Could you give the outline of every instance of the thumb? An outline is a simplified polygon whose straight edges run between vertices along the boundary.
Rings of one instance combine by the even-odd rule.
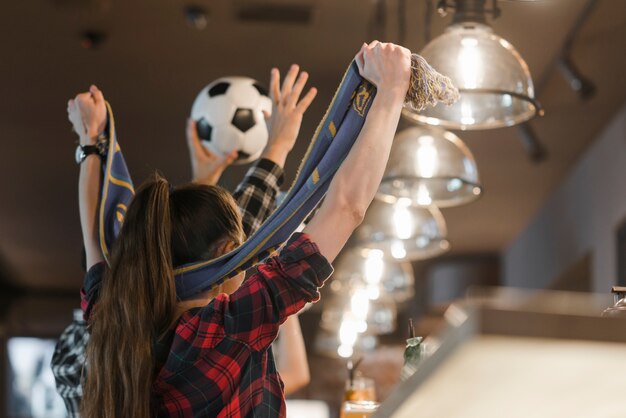
[[[91,85],[89,90],[96,103],[99,103],[104,101],[104,99],[102,91],[98,89],[98,87],[94,85]]]
[[[230,165],[237,159],[238,155],[238,154],[237,150],[234,150],[232,151],[224,157],[223,164],[224,167],[226,167]]]

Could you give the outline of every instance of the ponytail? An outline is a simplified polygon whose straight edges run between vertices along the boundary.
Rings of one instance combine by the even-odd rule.
[[[164,178],[156,174],[153,179],[141,187],[129,207],[123,227],[112,251],[110,269],[105,273],[98,301],[91,316],[91,336],[87,350],[88,369],[80,415],[86,418],[114,418],[123,417],[146,418],[153,416],[151,397],[151,391],[155,370],[155,355],[153,347],[156,340],[164,334],[174,319],[176,300],[171,245],[170,186]]]

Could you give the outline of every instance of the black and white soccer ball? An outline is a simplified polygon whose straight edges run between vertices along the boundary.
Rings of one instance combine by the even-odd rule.
[[[196,122],[198,134],[204,146],[210,151],[218,155],[226,155],[236,149],[239,154],[234,164],[242,164],[250,162],[258,158],[268,141],[268,132],[263,112],[271,113],[272,103],[265,88],[255,80],[247,77],[232,77],[219,78],[200,91],[192,106],[191,116]]]

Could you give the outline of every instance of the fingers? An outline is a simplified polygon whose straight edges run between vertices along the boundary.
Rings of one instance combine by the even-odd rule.
[[[299,65],[293,64],[290,68],[283,82],[281,94],[281,98],[284,102],[288,98],[293,88],[294,83],[297,75],[299,71]]]
[[[90,92],[86,92],[84,93],[80,93],[75,96],[74,101],[77,107],[83,106],[93,102],[93,100],[92,96]]]
[[[287,105],[291,107],[295,107],[299,99],[303,89],[307,81],[309,76],[307,72],[302,72],[299,76],[288,99]]]
[[[280,81],[280,74],[278,68],[272,68],[270,78],[270,84],[269,89],[270,93],[270,97],[273,103],[277,103],[281,101],[280,87],[279,89]]]
[[[304,113],[308,108],[317,94],[317,89],[315,88],[311,88],[298,104],[295,109],[301,113]]]
[[[222,167],[226,168],[226,167],[230,165],[237,159],[238,155],[237,149],[230,152],[232,153],[226,155],[223,160]]]
[[[212,173],[214,177],[214,184],[216,184],[224,170],[229,166],[236,160],[238,156],[238,151],[234,150],[229,153],[223,156],[218,156],[210,152],[214,159],[213,164]]]
[[[91,85],[89,90],[95,103],[97,104],[101,102],[104,102],[104,99],[102,91],[98,89],[98,87],[94,85]]]
[[[364,52],[367,47],[367,43],[363,43],[362,47],[356,55],[355,57],[355,61],[359,70],[359,72],[362,76],[364,72],[364,55],[363,57]]]

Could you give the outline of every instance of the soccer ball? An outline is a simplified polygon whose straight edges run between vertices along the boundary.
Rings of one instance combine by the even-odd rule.
[[[191,117],[196,121],[197,131],[203,145],[211,152],[223,156],[237,149],[238,156],[234,164],[245,164],[258,158],[268,141],[268,132],[263,112],[271,113],[272,103],[265,88],[253,79],[245,77],[224,77],[214,81],[200,91],[192,106]]]

